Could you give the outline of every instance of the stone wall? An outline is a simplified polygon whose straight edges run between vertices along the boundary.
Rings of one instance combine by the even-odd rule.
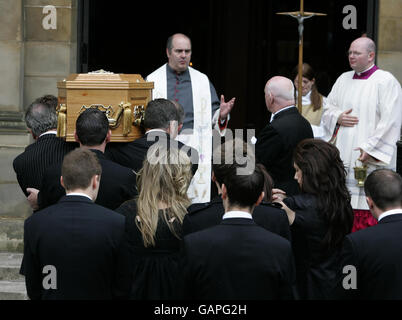
[[[33,142],[27,131],[23,118],[24,110],[34,99],[45,94],[52,94],[57,96],[57,88],[56,83],[69,75],[76,72],[77,24],[77,0],[0,0],[0,75],[0,140],[0,251],[22,251],[23,220],[32,214],[24,195],[20,189],[12,165],[13,159],[22,152],[27,145]],[[42,12],[47,5],[53,6],[51,11]],[[56,17],[51,21],[50,17]]]
[[[402,0],[379,0],[380,7],[379,12],[378,46],[377,63],[379,67],[390,72],[402,83],[402,27]]]

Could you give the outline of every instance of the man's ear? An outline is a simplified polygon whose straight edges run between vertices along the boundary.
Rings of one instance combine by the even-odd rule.
[[[372,210],[374,208],[374,204],[373,200],[369,197],[366,197],[366,201],[370,210]]]
[[[91,182],[91,186],[93,190],[97,189],[97,188],[100,183],[100,176],[98,175],[94,175],[92,178]]]
[[[81,143],[80,142],[78,138],[78,136],[75,130],[74,135],[75,140],[77,143]]]
[[[28,132],[32,135],[33,139],[36,140],[39,138],[35,136],[30,128],[28,128]]]
[[[262,192],[257,200],[256,204],[254,205],[257,206],[262,202],[262,201],[265,195],[265,194],[266,193]]]
[[[375,57],[375,52],[370,52],[369,55],[370,61],[374,61]]]
[[[170,57],[170,53],[168,48],[166,48],[166,53],[168,59]]]
[[[227,189],[225,185],[226,184],[222,184],[222,198],[223,200],[227,199],[228,195],[227,194]]]
[[[64,180],[63,181],[63,176],[60,176],[60,182],[61,186],[65,189]]]
[[[110,129],[109,129],[105,139],[106,143],[109,143],[111,140],[111,134],[112,134]]]

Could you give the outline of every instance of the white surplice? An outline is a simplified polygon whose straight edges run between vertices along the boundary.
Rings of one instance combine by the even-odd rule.
[[[351,206],[355,209],[368,210],[363,188],[356,186],[357,182],[354,176],[354,170],[355,164],[362,165],[358,160],[361,151],[355,149],[360,148],[381,162],[368,165],[368,174],[379,167],[395,170],[396,166],[396,155],[397,149],[396,144],[400,136],[402,113],[402,99],[401,86],[391,73],[381,70],[377,70],[367,79],[353,79],[354,71],[343,73],[337,80],[327,98],[322,119],[327,134],[332,134],[336,125],[338,118],[342,112],[353,109],[350,115],[358,117],[359,123],[353,127],[340,127],[335,143],[340,152],[340,156],[347,168],[348,174],[346,182],[352,197]]]

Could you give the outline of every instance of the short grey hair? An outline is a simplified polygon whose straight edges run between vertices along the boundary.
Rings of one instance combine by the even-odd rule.
[[[27,109],[25,116],[25,121],[27,126],[32,132],[34,136],[38,137],[42,134],[52,129],[56,129],[58,124],[56,110],[53,108],[46,105],[42,103],[33,102]]]

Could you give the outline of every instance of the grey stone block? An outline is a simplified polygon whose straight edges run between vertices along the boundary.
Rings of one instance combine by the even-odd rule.
[[[48,76],[61,75],[68,75],[70,70],[70,45],[67,43],[50,42],[46,43],[36,42],[27,42],[25,48],[25,75],[44,75]]]
[[[25,86],[24,95],[24,105],[28,105],[33,102],[37,98],[46,94],[50,94],[58,96],[57,83],[58,81],[62,81],[65,77],[61,77],[57,78],[53,77],[32,77],[26,76],[24,82],[24,88]]]
[[[19,281],[0,281],[0,300],[28,300],[27,294],[26,291],[25,282]]]
[[[17,253],[1,253],[0,251],[0,281],[14,281],[18,280],[20,281],[24,281],[24,277],[21,275],[19,273],[20,268],[23,256],[23,254]]]
[[[15,42],[0,41],[0,74],[4,76],[0,76],[0,109],[3,111],[19,111],[21,86],[20,85],[21,56],[21,43]]]
[[[22,24],[21,5],[22,1],[8,0],[2,0],[0,3],[0,40],[9,40],[22,41]]]
[[[50,41],[67,42],[71,42],[71,29],[72,19],[71,10],[73,9],[62,7],[56,8],[56,14],[57,18],[56,29],[52,29],[46,30],[43,26],[43,20],[49,15],[43,12],[43,6],[39,7],[26,5],[24,9],[26,18],[25,23],[25,37],[27,41],[42,41],[46,42]]]
[[[23,233],[24,219],[0,219],[0,252],[10,252],[17,253],[15,252],[22,253],[23,251]]]

